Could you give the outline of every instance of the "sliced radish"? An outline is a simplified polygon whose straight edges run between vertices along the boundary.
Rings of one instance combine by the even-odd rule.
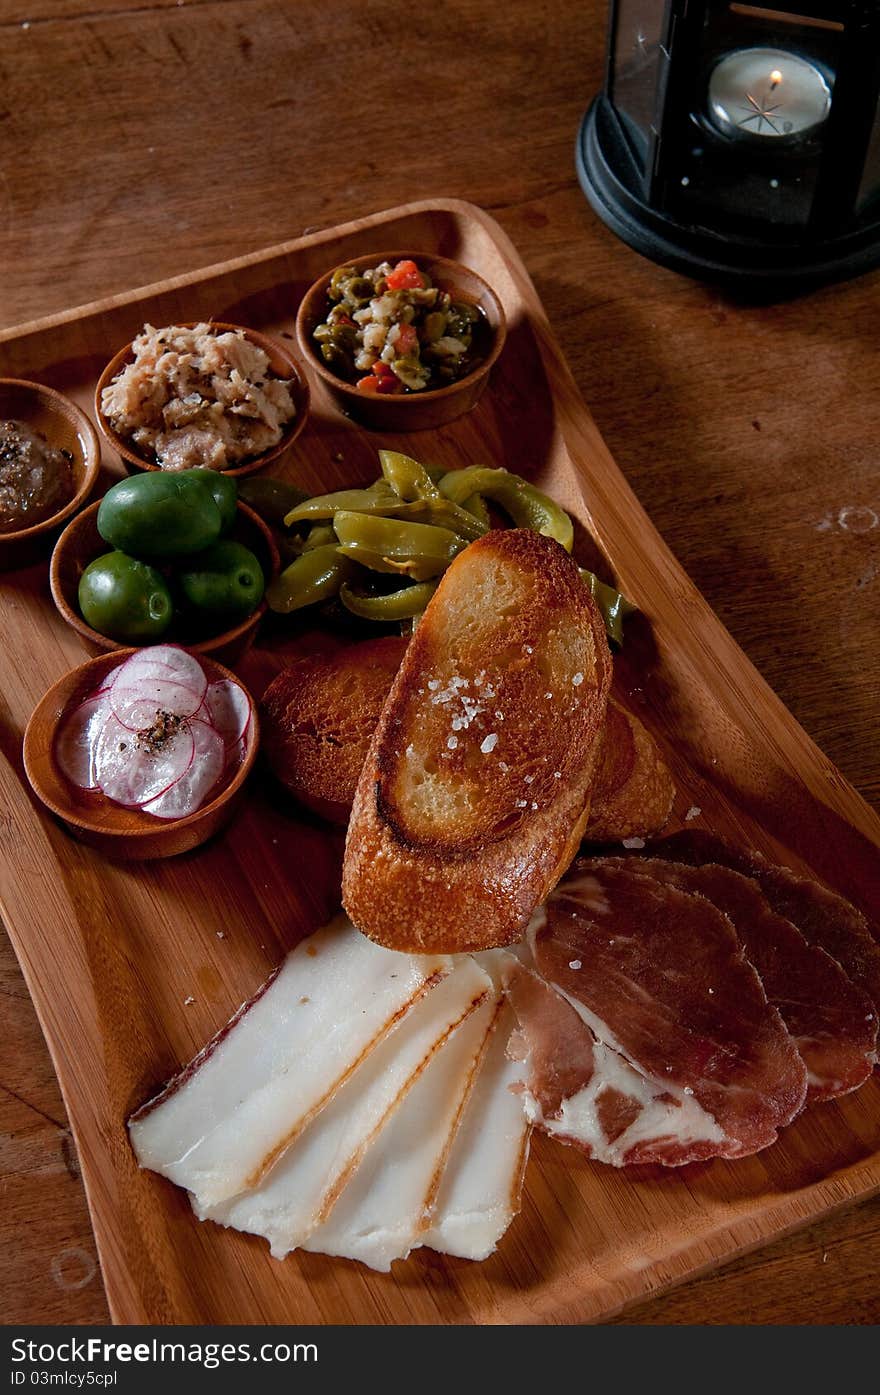
[[[144,684],[161,681],[170,685],[178,685],[185,690],[191,690],[203,697],[208,683],[207,676],[198,660],[185,650],[173,646],[161,645],[138,650],[123,664],[114,683],[114,687],[134,689]]]
[[[227,748],[234,746],[246,732],[251,718],[251,702],[246,692],[236,683],[226,678],[209,684],[205,696],[203,705],[209,721],[220,734]]]
[[[223,774],[226,763],[226,755],[222,738],[213,727],[198,719],[193,719],[189,724],[194,740],[194,758],[186,772],[158,797],[142,804],[143,810],[159,818],[170,819],[182,818],[196,810],[204,804],[210,791]]]
[[[61,770],[72,783],[83,789],[94,789],[98,787],[95,757],[95,751],[99,735],[109,715],[106,692],[100,691],[83,701],[68,715],[60,726],[57,734],[55,752]]]
[[[193,717],[202,705],[205,688],[198,690],[176,679],[138,674],[136,687],[129,687],[124,675],[118,679],[108,696],[111,712],[119,722],[134,733],[152,727],[159,711],[183,718]]]
[[[108,694],[112,688],[118,675],[124,667],[124,664],[120,664],[111,670],[106,674],[101,682],[88,696],[91,698],[103,695]]]
[[[112,713],[108,714],[95,746],[95,772],[98,785],[106,797],[126,806],[142,806],[164,793],[188,771],[194,760],[195,740],[189,723],[184,721],[174,733],[151,746],[145,733],[136,733],[120,722]]]

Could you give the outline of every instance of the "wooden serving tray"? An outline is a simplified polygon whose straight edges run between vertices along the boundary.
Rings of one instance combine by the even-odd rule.
[[[44,565],[0,576],[2,679],[0,714],[0,903],[53,1056],[78,1146],[111,1312],[124,1323],[518,1323],[595,1320],[880,1188],[880,1089],[875,1079],[851,1097],[809,1110],[771,1148],[754,1158],[660,1173],[614,1171],[544,1138],[535,1138],[522,1211],[493,1257],[479,1265],[420,1250],[386,1276],[311,1253],[273,1262],[263,1241],[195,1221],[183,1192],[136,1166],[124,1127],[127,1116],[222,1024],[301,936],[325,922],[338,907],[342,837],[304,816],[257,775],[240,812],[226,833],[194,853],[159,863],[113,864],[73,840],[33,800],[21,769],[20,741],[29,713],[48,686],[86,656],[79,638],[55,615]],[[880,919],[880,821],[804,733],[748,662],[664,546],[612,460],[575,388],[530,280],[513,246],[492,219],[472,205],[446,200],[411,204],[190,275],[0,334],[0,372],[61,387],[91,413],[94,384],[108,358],[143,325],[212,317],[290,336],[300,295],[317,274],[348,256],[390,245],[454,257],[483,274],[504,301],[511,332],[488,391],[475,413],[438,432],[377,439],[343,419],[314,384],[313,414],[282,473],[311,492],[375,477],[377,445],[388,444],[449,467],[478,462],[505,464],[551,492],[580,521],[579,553],[637,602],[616,682],[662,743],[680,781],[675,819],[733,834],[798,868],[808,867]],[[238,669],[257,694],[282,657],[319,641],[308,619],[266,631]]]

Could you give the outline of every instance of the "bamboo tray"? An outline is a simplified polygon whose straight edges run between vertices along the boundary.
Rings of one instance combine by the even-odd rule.
[[[310,1253],[273,1262],[263,1241],[195,1221],[182,1191],[136,1167],[125,1129],[126,1116],[216,1031],[302,935],[326,921],[338,906],[341,837],[301,815],[259,778],[253,778],[238,816],[224,834],[198,851],[163,863],[112,864],[73,840],[32,800],[20,764],[21,735],[30,712],[49,685],[85,657],[80,639],[55,615],[44,564],[1,575],[0,905],[37,1008],[63,1091],[78,1147],[112,1315],[121,1323],[519,1323],[600,1320],[624,1306],[880,1189],[880,1089],[875,1078],[854,1095],[802,1115],[775,1146],[754,1158],[659,1175],[619,1173],[540,1137],[534,1140],[523,1209],[493,1257],[479,1265],[418,1251],[388,1276]],[[244,258],[0,334],[0,372],[61,387],[90,412],[95,381],[113,351],[143,325],[211,317],[291,336],[298,301],[306,286],[329,265],[384,245],[450,256],[480,271],[504,301],[511,332],[487,393],[473,414],[437,432],[376,438],[342,418],[315,385],[312,416],[282,473],[308,491],[326,490],[375,476],[377,445],[395,445],[438,464],[504,463],[548,489],[580,521],[580,557],[614,578],[644,612],[631,622],[615,681],[664,746],[680,783],[675,815],[749,841],[796,868],[808,867],[880,918],[880,821],[811,742],[744,657],[666,549],[616,467],[580,398],[521,260],[497,224],[471,204],[435,201],[410,204]],[[238,668],[256,694],[284,656],[317,642],[301,622],[265,633]],[[120,468],[107,457],[105,483]]]

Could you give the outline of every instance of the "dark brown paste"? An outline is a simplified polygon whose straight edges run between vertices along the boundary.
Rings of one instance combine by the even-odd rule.
[[[0,419],[0,534],[19,531],[44,521],[62,508],[75,493],[71,452],[51,447],[44,436],[19,420]]]

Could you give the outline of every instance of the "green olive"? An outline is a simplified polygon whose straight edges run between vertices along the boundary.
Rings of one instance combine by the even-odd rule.
[[[135,644],[152,643],[165,633],[173,618],[173,603],[168,587],[161,573],[146,563],[117,550],[96,558],[83,571],[78,588],[78,602],[82,616],[93,629],[114,640]]]
[[[302,491],[282,480],[274,478],[257,478],[251,477],[242,480],[238,487],[238,497],[269,523],[280,525],[290,511],[306,498]]]

